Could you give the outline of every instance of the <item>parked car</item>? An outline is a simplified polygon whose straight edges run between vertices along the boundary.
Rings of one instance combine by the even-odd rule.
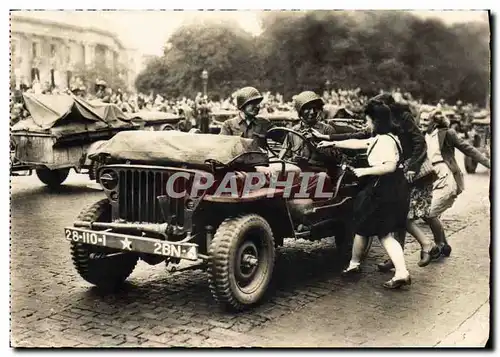
[[[209,133],[214,134],[219,134],[221,130],[223,123],[227,120],[237,116],[239,112],[240,111],[234,110],[218,110],[216,111],[210,112],[210,114]]]
[[[186,121],[184,117],[179,115],[158,111],[141,111],[129,114],[133,122],[137,123],[140,126],[141,130],[157,131],[172,130],[179,130],[187,132],[191,129],[190,122]]]

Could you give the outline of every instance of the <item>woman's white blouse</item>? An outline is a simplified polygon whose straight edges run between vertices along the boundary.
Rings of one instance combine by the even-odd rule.
[[[399,139],[396,136],[392,135],[392,139],[387,133],[383,135],[378,135],[374,137],[369,139],[369,145],[367,150],[368,156],[368,164],[371,166],[375,166],[380,165],[387,162],[392,162],[397,163],[399,160],[399,156],[398,145],[400,145]],[[397,140],[398,144],[395,144]]]

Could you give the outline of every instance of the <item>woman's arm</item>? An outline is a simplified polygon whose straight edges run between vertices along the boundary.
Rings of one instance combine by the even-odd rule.
[[[351,139],[365,139],[371,137],[371,133],[367,130],[363,130],[354,132],[346,133],[340,133],[322,134],[318,132],[315,130],[313,130],[313,136],[320,140],[331,141],[341,141]]]
[[[361,131],[349,133],[331,134],[328,140],[335,141],[342,141],[352,139],[365,139],[371,137],[371,133],[367,130],[363,130]]]
[[[333,142],[325,141],[319,143],[318,147],[332,147],[344,149],[351,149],[355,150],[368,149],[368,148],[370,144],[370,140],[368,139],[351,139],[347,140]]]
[[[459,150],[465,155],[472,158],[486,167],[490,169],[491,163],[490,165],[490,160],[474,147],[464,140],[459,137],[458,136],[454,129],[449,129],[446,134],[449,138],[453,144],[453,146]]]
[[[356,176],[360,177],[370,175],[376,176],[380,176],[391,173],[395,171],[397,167],[397,163],[393,162],[385,162],[385,163],[378,165],[366,168],[360,168],[354,169]]]

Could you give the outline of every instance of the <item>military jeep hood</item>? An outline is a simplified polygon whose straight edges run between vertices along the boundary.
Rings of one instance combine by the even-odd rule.
[[[214,160],[226,165],[230,163],[235,158],[243,153],[260,152],[258,145],[252,140],[234,136],[186,133],[177,131],[125,131],[119,133],[89,155],[90,159],[98,159],[102,156],[107,157],[114,161],[131,161],[158,165],[170,163],[196,165],[206,165],[206,160]]]

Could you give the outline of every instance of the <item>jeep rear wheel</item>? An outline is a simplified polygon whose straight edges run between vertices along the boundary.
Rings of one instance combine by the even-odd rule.
[[[267,221],[259,215],[251,214],[227,219],[220,225],[215,234],[209,249],[209,261],[208,268],[210,283],[210,288],[215,300],[225,307],[236,310],[241,310],[260,301],[266,292],[270,282],[275,262],[275,248],[272,230]]]
[[[61,185],[65,181],[69,174],[69,168],[51,170],[47,168],[42,168],[40,169],[36,169],[36,174],[40,181],[46,185],[50,188],[55,188]]]
[[[75,242],[71,242],[71,253],[74,265],[80,276],[88,282],[101,288],[112,289],[117,287],[125,281],[134,269],[138,260],[138,256],[133,253],[127,253],[117,250],[109,248]],[[111,218],[111,207],[107,199],[103,199],[82,211],[77,219],[86,222],[110,222]]]

